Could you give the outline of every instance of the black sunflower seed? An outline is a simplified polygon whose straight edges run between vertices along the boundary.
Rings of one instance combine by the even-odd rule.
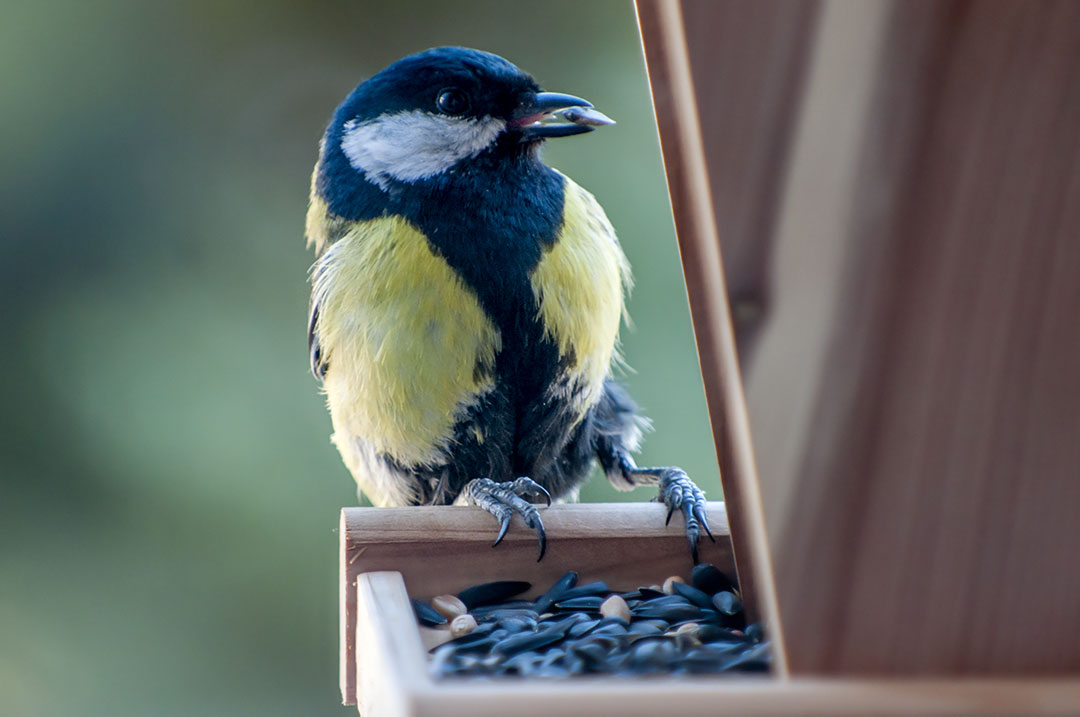
[[[532,650],[559,642],[565,635],[564,631],[550,628],[542,631],[517,634],[503,639],[492,647],[492,654],[512,655],[527,650]]]
[[[771,659],[768,643],[758,643],[737,655],[722,665],[721,670],[733,670],[751,672],[762,672],[768,670]]]
[[[482,623],[510,618],[519,618],[535,620],[539,617],[535,611],[530,609],[512,608],[504,609],[484,610],[471,613],[478,622]]]
[[[510,656],[501,663],[498,668],[502,674],[519,675],[534,675],[539,663],[539,658],[535,653],[527,652]]]
[[[534,631],[537,626],[537,620],[531,617],[525,616],[514,616],[510,617],[505,617],[498,619],[497,623],[499,627],[506,630],[511,633],[515,633],[525,631]]]
[[[738,642],[743,643],[747,641],[745,636],[741,636],[730,629],[714,624],[705,624],[699,625],[698,636],[701,641],[706,643],[723,641]]]
[[[559,597],[559,601],[588,596],[606,596],[612,592],[606,583],[602,581],[597,581],[583,585],[574,587],[563,592]]]
[[[648,599],[639,604],[642,606],[647,606],[656,607],[670,605],[691,605],[690,601],[685,597],[677,594],[673,595],[665,595],[659,597]]]
[[[543,629],[557,629],[568,630],[577,623],[591,620],[596,618],[591,618],[587,613],[581,612],[575,612],[568,614],[560,614],[541,620],[537,625]]]
[[[654,606],[649,603],[645,603],[633,610],[633,616],[637,618],[654,619],[661,619],[673,623],[692,620],[699,620],[703,613],[701,609],[688,604],[681,605],[677,604]]]
[[[566,635],[571,638],[577,638],[587,633],[599,624],[600,620],[596,619],[590,620],[586,620],[580,621],[570,627]]]
[[[470,611],[475,607],[495,603],[525,592],[531,588],[531,583],[520,581],[497,581],[475,585],[462,591],[457,595]]]
[[[602,624],[595,627],[586,634],[590,636],[601,635],[613,635],[618,636],[627,634],[627,628],[625,624],[613,623],[606,624]]]
[[[545,592],[536,602],[535,609],[541,614],[548,611],[557,599],[560,599],[566,591],[571,589],[576,585],[578,578],[578,573],[571,571],[564,575]]]
[[[583,642],[583,644],[576,644],[569,648],[572,653],[584,659],[587,664],[594,667],[603,665],[607,659],[609,651],[596,642]]]
[[[561,599],[554,604],[555,608],[561,610],[573,610],[598,611],[604,602],[604,598],[599,596],[584,596],[568,599]]]
[[[694,586],[710,595],[725,590],[729,591],[734,590],[738,585],[714,565],[703,563],[695,566],[691,574],[691,581]]]
[[[712,604],[710,600],[710,596],[703,591],[693,586],[682,583],[675,582],[672,586],[676,593],[680,595],[696,605],[703,608],[711,608]]]
[[[742,611],[742,605],[740,600],[732,593],[725,590],[714,595],[711,601],[716,610],[725,615],[732,616]]]
[[[472,654],[485,652],[498,643],[501,638],[486,636],[481,636],[480,638],[464,643],[459,644],[454,646],[456,654]]]
[[[666,668],[669,664],[678,654],[678,649],[670,640],[653,638],[639,641],[634,644],[630,657],[631,664],[647,669]]]
[[[645,620],[632,623],[626,632],[633,637],[644,637],[663,634],[667,629],[667,623],[663,621]]]
[[[429,604],[421,600],[413,599],[411,601],[414,613],[417,619],[422,625],[429,626],[435,626],[442,625],[447,623],[447,619],[439,613]]]

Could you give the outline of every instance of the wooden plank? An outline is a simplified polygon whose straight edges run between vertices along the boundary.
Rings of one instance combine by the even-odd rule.
[[[703,145],[680,5],[676,0],[638,0],[637,9],[675,223],[707,399],[742,590],[749,596],[748,607],[768,621],[777,646],[777,670],[785,674],[782,626],[779,620],[761,501],[732,327]]]
[[[783,200],[793,136],[797,125],[809,54],[821,5],[818,0],[686,0],[681,4],[695,96],[704,132],[702,138],[709,179],[739,360],[744,370],[751,364],[756,343],[762,329],[771,319],[775,282],[771,270],[780,204]]]
[[[1072,714],[1080,705],[1080,680],[978,680],[956,681],[924,680],[902,681],[779,680],[739,677],[712,679],[664,678],[641,680],[611,679],[583,679],[554,682],[525,679],[433,681],[429,676],[401,574],[387,572],[360,574],[357,600],[361,714],[385,716],[492,717],[549,717],[554,714],[617,714],[629,717],[646,717],[675,712],[680,715],[745,715],[802,714],[845,715],[878,714]]]
[[[356,632],[362,639],[355,640],[358,647],[354,673],[356,681],[358,710],[360,714],[396,717],[415,713],[410,703],[412,694],[427,683],[427,659],[419,637],[417,625],[401,575],[395,572],[373,572],[360,575],[356,582]]]
[[[800,679],[781,681],[720,678],[712,680],[618,680],[553,684],[531,681],[442,686],[417,694],[414,704],[417,717],[503,717],[509,713],[519,717],[549,717],[554,714],[619,715],[623,717],[652,717],[665,714],[684,716],[759,715],[1071,715],[1080,710],[1080,681],[1067,679],[974,681],[894,680],[854,681],[850,680]]]
[[[1077,329],[1080,281],[1080,6],[1076,2],[891,2],[859,166],[852,214],[848,217],[839,309],[833,317],[825,373],[806,377],[817,399],[793,480],[797,488],[777,553],[777,577],[792,672],[854,674],[1056,674],[1080,672],[1080,564],[1075,556],[1080,534],[1080,333]]]
[[[780,37],[786,29],[773,13],[799,6],[789,2],[753,15],[752,3],[643,0],[638,5],[712,416],[740,420],[740,410],[717,409],[716,343],[727,327],[715,278],[714,220],[725,211],[725,231],[742,219],[726,205],[739,196],[780,213],[770,228],[759,224],[758,240],[771,243],[778,302],[755,352],[750,395],[766,490],[780,510],[771,514],[785,644],[795,673],[980,675],[1080,673],[1080,566],[1073,547],[1080,543],[1080,338],[1075,319],[1080,300],[1080,115],[1080,6],[1074,2],[824,2],[808,52],[806,93],[786,121],[771,125],[790,146],[782,179],[710,191],[701,160],[715,174],[725,161],[745,162],[747,137],[715,109],[700,143],[695,101],[713,108],[757,85],[763,98],[779,96],[756,64],[739,62],[710,16],[761,36]],[[752,544],[739,481],[724,475],[737,558]],[[749,443],[714,425],[724,471],[740,470],[729,451]],[[738,268],[739,281],[761,288],[755,259]],[[773,46],[765,65],[795,63],[799,54]],[[708,78],[686,83],[683,54]],[[709,194],[718,215],[697,210]],[[776,83],[791,84],[790,66]]]
[[[837,357],[831,354],[832,327],[844,297],[842,292],[845,258],[860,249],[851,245],[847,229],[860,197],[862,146],[881,129],[868,122],[878,79],[878,68],[889,16],[887,4],[872,1],[856,3],[825,3],[817,23],[817,34],[805,63],[806,91],[801,106],[793,113],[794,137],[783,183],[785,190],[777,205],[768,273],[771,277],[768,323],[758,338],[752,362],[743,366],[751,427],[758,450],[757,465],[771,546],[779,546],[790,511],[800,510],[795,498],[810,431],[830,405],[823,406],[816,380]],[[898,116],[911,109],[902,102],[894,111]]]
[[[541,511],[548,536],[547,556],[538,564],[536,534],[515,517],[501,545],[491,548],[498,527],[490,515],[475,508],[456,506],[385,508],[343,508],[340,532],[341,560],[341,687],[344,704],[353,704],[356,699],[355,683],[356,583],[359,574],[387,570],[401,573],[412,595],[423,598],[457,592],[471,584],[500,579],[528,580],[536,586],[530,595],[536,595],[570,569],[578,571],[582,581],[603,580],[614,586],[652,585],[675,573],[688,580],[692,562],[681,519],[677,516],[665,527],[666,508],[656,502],[605,504],[558,504]],[[735,571],[724,502],[710,502],[706,511],[717,542],[702,541],[699,545],[700,558],[733,575]]]

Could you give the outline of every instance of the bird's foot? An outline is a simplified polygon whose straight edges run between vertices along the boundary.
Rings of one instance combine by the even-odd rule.
[[[671,468],[651,469],[657,471],[659,494],[655,500],[666,504],[668,511],[665,524],[669,523],[675,510],[681,510],[684,517],[686,535],[689,542],[694,563],[698,564],[698,552],[697,545],[702,528],[710,539],[715,542],[706,517],[706,499],[704,494],[681,468],[669,467]]]
[[[486,478],[474,479],[467,484],[463,492],[465,503],[479,507],[493,515],[500,524],[500,529],[493,547],[499,544],[507,532],[511,517],[515,512],[521,515],[526,524],[536,531],[539,542],[539,555],[537,561],[542,560],[546,550],[546,534],[537,507],[526,499],[535,500],[541,499],[550,507],[551,498],[548,492],[540,485],[528,477],[520,477],[513,481],[505,482],[496,482]]]

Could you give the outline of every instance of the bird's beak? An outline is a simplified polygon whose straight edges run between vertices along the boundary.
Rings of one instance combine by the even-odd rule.
[[[528,95],[512,116],[509,127],[519,133],[523,142],[575,135],[591,131],[597,126],[612,125],[616,123],[602,113],[594,109],[591,103],[581,98],[566,94],[550,92],[541,92]]]

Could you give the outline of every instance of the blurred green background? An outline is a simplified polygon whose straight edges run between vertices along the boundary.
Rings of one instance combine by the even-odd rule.
[[[335,105],[357,82],[400,56],[434,45],[463,44],[500,53],[536,75],[546,88],[586,96],[620,124],[582,138],[550,143],[546,159],[598,195],[619,232],[638,279],[630,307],[637,328],[623,333],[631,389],[656,424],[639,462],[683,465],[715,499],[720,491],[632,6],[627,2],[294,2],[195,0],[180,2],[39,0],[6,5],[0,29],[0,193],[0,337],[0,713],[7,715],[289,715],[348,714],[337,702],[336,512],[356,501],[353,483],[328,440],[331,426],[305,355],[308,254],[301,235],[315,146]],[[583,500],[648,500],[651,490],[618,495],[596,477],[583,492]]]

